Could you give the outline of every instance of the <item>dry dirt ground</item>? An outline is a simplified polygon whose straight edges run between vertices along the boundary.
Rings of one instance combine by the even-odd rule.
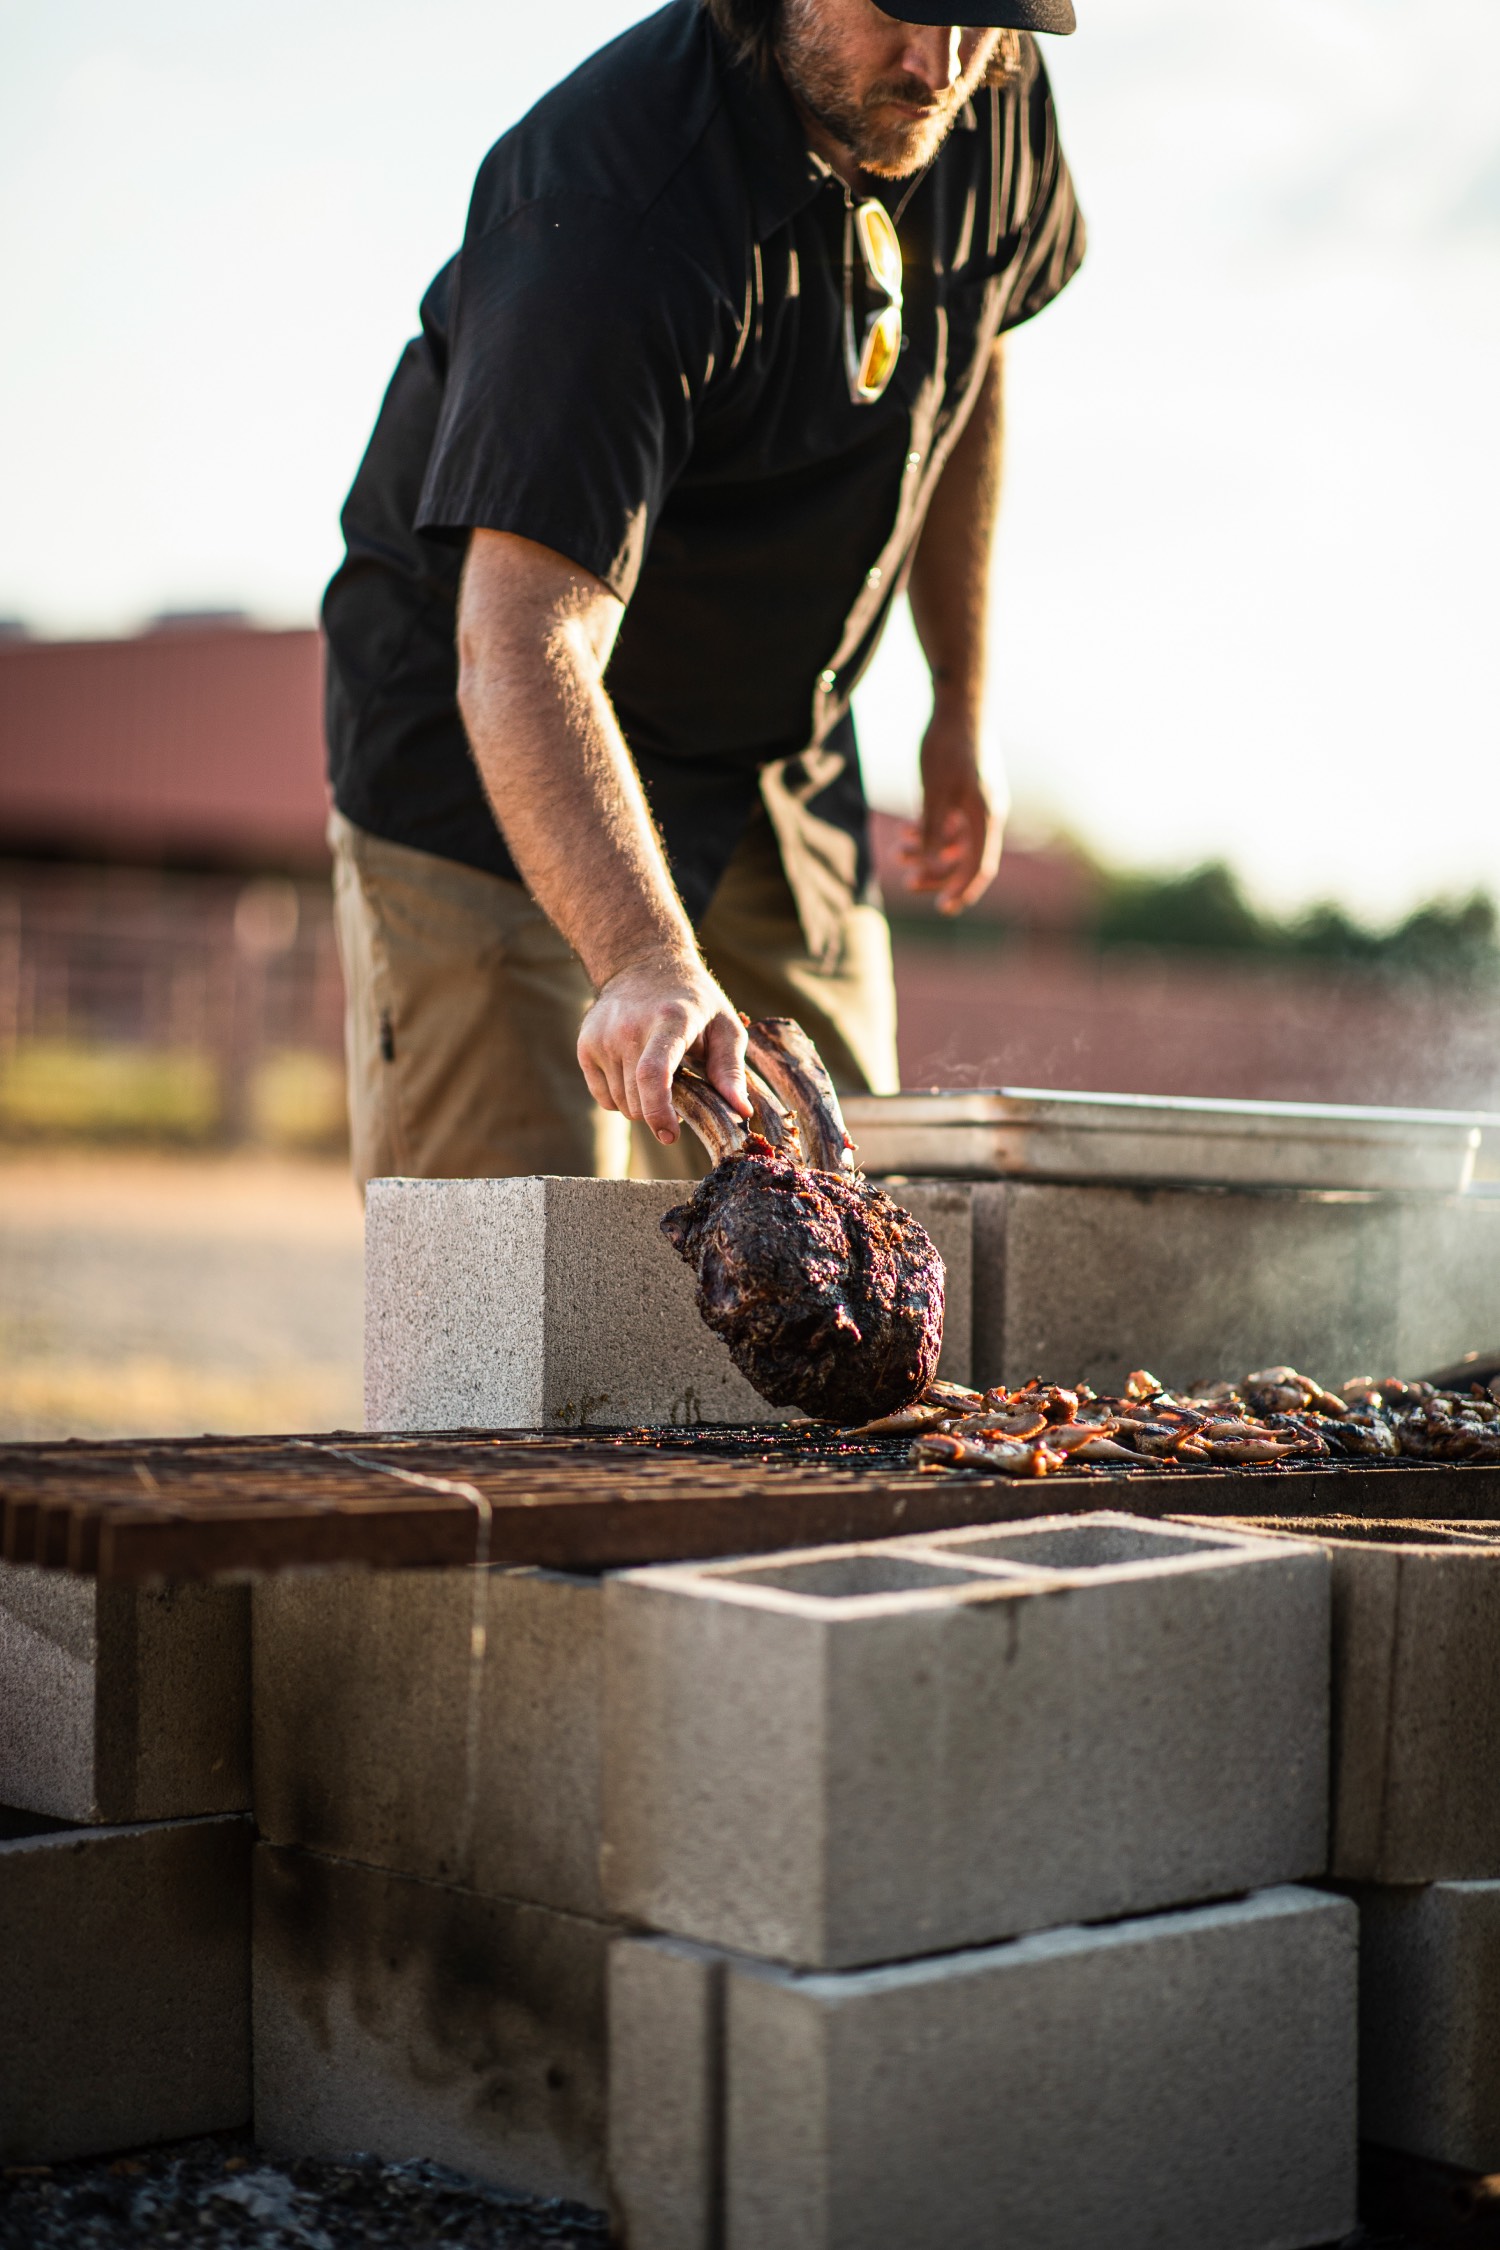
[[[267,1157],[0,1152],[0,1438],[352,1429],[361,1425],[362,1214],[349,1174],[337,1163]]]

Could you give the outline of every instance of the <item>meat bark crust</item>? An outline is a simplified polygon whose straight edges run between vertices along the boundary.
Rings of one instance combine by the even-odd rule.
[[[856,1174],[806,1169],[751,1134],[741,1149],[722,1156],[688,1201],[665,1214],[661,1230],[698,1275],[697,1300],[703,1320],[726,1344],[737,1367],[766,1401],[846,1424],[909,1407],[934,1379],[942,1340],[945,1278],[942,1260],[922,1226],[883,1192]]]

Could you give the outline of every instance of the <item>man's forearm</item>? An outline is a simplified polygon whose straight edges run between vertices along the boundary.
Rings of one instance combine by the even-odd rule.
[[[931,672],[936,702],[959,724],[967,724],[977,741],[983,704],[991,555],[1000,494],[1003,450],[1004,386],[1003,346],[997,342],[977,401],[934,492],[913,565],[909,597],[916,630]]]
[[[528,890],[577,953],[597,990],[625,968],[652,955],[698,957],[695,938],[672,882],[641,785],[602,681],[615,622],[605,590],[562,563],[510,542],[498,554],[491,547],[481,568],[467,570],[460,612],[460,708],[485,789]]]
[[[598,996],[579,1030],[578,1057],[587,1084],[600,1105],[644,1121],[666,1143],[678,1137],[671,1085],[682,1058],[691,1054],[740,1116],[750,1113],[743,1071],[744,1033],[732,1005],[707,970],[672,878],[634,765],[604,687],[604,671],[623,608],[600,582],[551,550],[506,534],[479,530],[472,536],[459,601],[459,704],[481,777],[522,877],[541,908],[578,954]]]
[[[934,895],[940,911],[954,914],[973,902],[990,883],[998,865],[1001,830],[981,769],[980,743],[984,699],[991,553],[1000,487],[1003,425],[1003,360],[997,344],[967,424],[947,462],[931,502],[911,572],[910,601],[915,625],[933,678],[933,711],[921,745],[922,819],[906,853],[909,889]]]

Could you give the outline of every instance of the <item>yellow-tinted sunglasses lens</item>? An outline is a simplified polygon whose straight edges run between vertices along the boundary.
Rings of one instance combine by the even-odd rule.
[[[868,400],[878,398],[888,385],[895,368],[901,345],[902,327],[900,311],[893,304],[873,318],[868,325],[860,358],[857,382],[859,397]]]
[[[902,293],[902,255],[899,241],[893,222],[882,203],[869,199],[855,207],[854,218],[862,253],[872,280],[899,306]]]

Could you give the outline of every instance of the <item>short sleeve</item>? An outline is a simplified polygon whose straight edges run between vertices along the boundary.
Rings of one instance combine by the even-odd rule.
[[[1081,265],[1086,247],[1086,229],[1059,137],[1056,114],[1046,73],[1038,56],[1033,77],[1025,90],[1025,130],[1030,141],[1034,187],[1001,328],[1006,331],[1037,315],[1061,293]]]
[[[484,528],[514,533],[554,549],[600,578],[625,602],[632,596],[654,519],[691,449],[696,402],[709,364],[716,307],[711,286],[676,250],[655,240],[635,216],[601,200],[561,198],[530,203],[466,242],[461,255],[443,402],[418,509],[418,530],[455,533]]]

